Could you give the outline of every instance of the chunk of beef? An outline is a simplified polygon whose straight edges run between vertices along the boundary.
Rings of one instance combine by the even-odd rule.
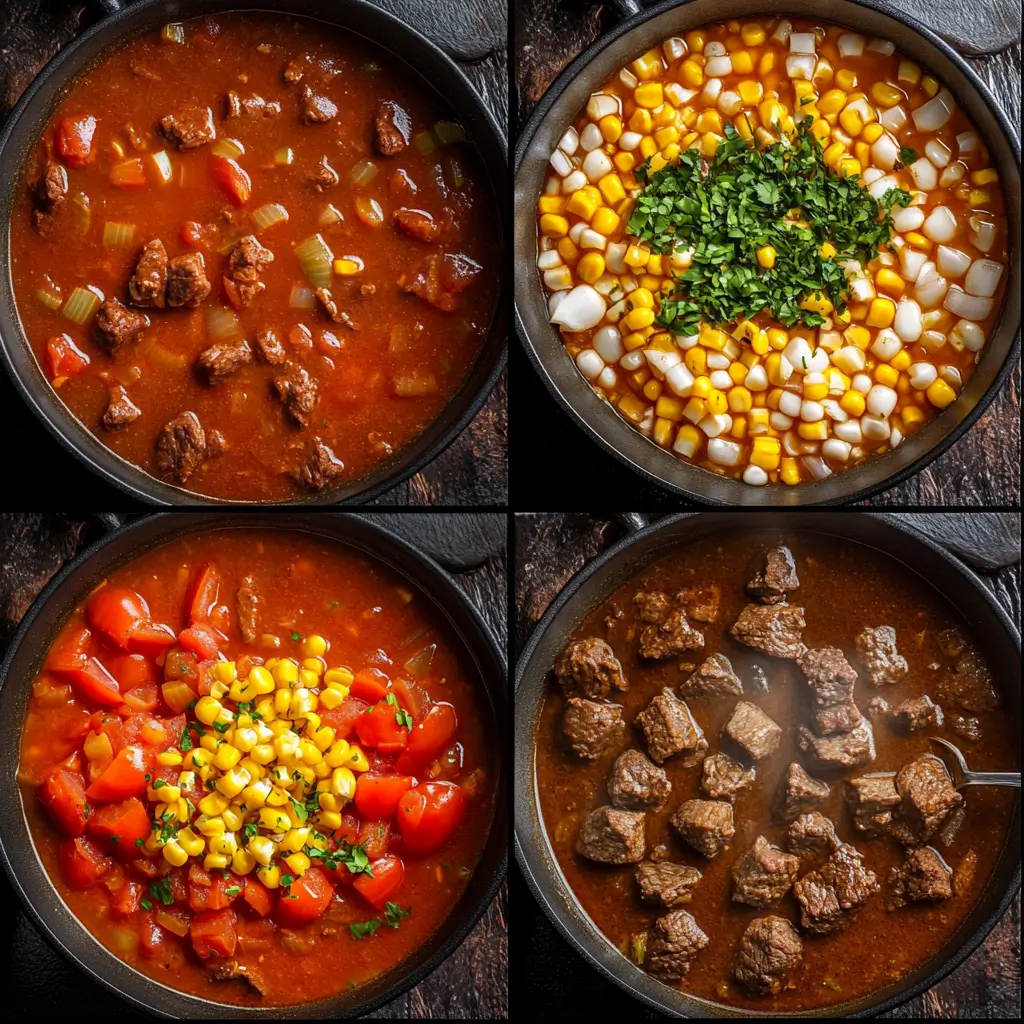
[[[800,749],[810,754],[818,770],[834,770],[862,766],[871,762],[875,756],[873,732],[867,720],[862,719],[859,725],[848,733],[840,733],[822,737],[816,735],[804,726],[799,728],[799,741]]]
[[[409,145],[411,138],[411,120],[407,112],[397,103],[384,101],[377,106],[374,119],[375,135],[375,145],[378,152],[386,156],[396,155]]]
[[[216,134],[212,111],[209,107],[190,106],[175,114],[168,115],[161,120],[162,129],[167,138],[181,150],[188,150],[210,143],[216,139]]]
[[[839,844],[822,867],[803,876],[794,886],[794,894],[801,908],[801,927],[806,931],[820,935],[833,933],[846,927],[852,919],[853,913],[879,888],[875,873],[864,866],[860,852],[848,844]]]
[[[281,112],[281,106],[279,102],[266,100],[258,95],[243,97],[233,90],[229,90],[226,97],[226,119],[248,118],[248,119],[278,116]]]
[[[950,725],[954,732],[959,736],[970,741],[978,741],[981,737],[981,731],[979,719],[975,717],[967,717],[960,715],[953,715],[950,719]]]
[[[964,710],[971,712],[990,710],[998,706],[1000,702],[1000,695],[988,666],[978,653],[970,648],[958,658],[955,670],[944,674],[939,684],[939,693],[944,701],[954,703]]]
[[[703,634],[690,626],[684,609],[680,607],[671,611],[662,623],[646,625],[640,634],[639,651],[641,657],[652,660],[678,656],[689,650],[702,649],[704,642]]]
[[[304,368],[296,364],[285,367],[285,372],[273,377],[273,384],[279,398],[283,404],[287,413],[298,426],[308,427],[317,399],[317,383]]]
[[[627,811],[607,805],[591,811],[583,821],[576,847],[579,854],[593,861],[611,864],[637,863],[643,860],[646,846],[645,827],[645,815],[641,812]]]
[[[680,692],[684,697],[741,695],[743,690],[741,681],[733,670],[731,663],[725,655],[717,653],[707,658],[679,687]]]
[[[325,156],[318,166],[316,172],[308,178],[309,185],[316,191],[323,192],[337,185],[340,179],[338,173],[327,161]]]
[[[775,817],[782,821],[791,821],[800,815],[812,810],[828,799],[830,792],[829,785],[810,776],[798,762],[794,761],[789,764],[785,773],[781,779],[775,794],[773,809]]]
[[[402,233],[416,240],[428,243],[435,241],[441,233],[441,226],[434,220],[433,216],[425,211],[402,208],[394,210],[392,217],[393,222]]]
[[[721,589],[716,583],[701,587],[690,587],[682,589],[676,596],[676,600],[683,606],[691,620],[704,623],[713,623],[717,621],[721,596]]]
[[[659,764],[671,757],[682,755],[684,767],[694,764],[701,759],[708,748],[707,740],[687,705],[675,695],[671,689],[666,687],[661,694],[656,695],[642,712],[637,715],[635,721],[644,733],[650,757]]]
[[[344,474],[345,465],[319,437],[313,437],[310,453],[305,461],[293,474],[294,479],[307,490],[313,492],[322,490],[334,483]]]
[[[66,201],[68,192],[68,179],[66,169],[59,163],[50,159],[46,164],[32,191],[37,209],[45,213],[52,213]]]
[[[129,284],[129,294],[131,303],[136,306],[164,308],[166,300],[168,257],[161,239],[157,238],[147,242],[144,246]]]
[[[255,343],[256,353],[262,361],[270,365],[280,365],[286,361],[286,352],[275,331],[268,327],[257,332]]]
[[[856,705],[851,700],[843,703],[830,705],[814,709],[813,716],[815,730],[821,735],[850,732],[858,726],[862,720],[862,716]]]
[[[567,701],[563,721],[563,733],[570,747],[575,754],[585,760],[594,760],[622,742],[625,736],[625,725],[622,706],[616,704],[599,703],[577,697],[570,697]]]
[[[852,700],[857,673],[847,661],[842,651],[834,646],[807,650],[797,661],[807,680],[816,707],[823,707]]]
[[[482,266],[463,254],[433,253],[424,260],[411,275],[403,275],[398,282],[405,292],[415,294],[430,304],[445,312],[451,312],[459,307],[458,296],[473,284],[482,272]]]
[[[306,61],[302,58],[290,60],[283,70],[282,74],[285,81],[294,84],[301,80],[306,69]]]
[[[899,681],[910,670],[907,662],[897,651],[895,630],[890,626],[884,625],[879,627],[865,628],[855,639],[857,651],[868,673],[870,680],[875,686]]]
[[[903,767],[897,774],[895,782],[901,799],[900,812],[901,820],[910,830],[917,843],[927,842],[936,832],[950,811],[962,802],[962,795],[956,791],[943,762],[933,755],[925,754]]]
[[[694,888],[703,876],[698,869],[685,865],[677,864],[666,861],[655,862],[649,860],[641,863],[636,870],[636,879],[640,888],[640,896],[644,902],[656,904],[668,908],[691,901]]]
[[[204,256],[201,252],[181,254],[168,260],[166,299],[168,307],[197,307],[207,298],[211,290],[211,285],[206,276]]]
[[[885,698],[876,695],[870,698],[867,703],[866,708],[868,716],[874,720],[884,719],[892,712],[889,703]]]
[[[845,784],[845,795],[855,829],[872,834],[888,833],[892,822],[892,811],[900,804],[900,798],[895,785],[895,772],[879,772],[848,780]]]
[[[904,862],[900,867],[891,869],[888,878],[891,889],[886,901],[886,910],[898,909],[910,902],[923,901],[936,901],[950,897],[953,891],[952,880],[952,870],[939,853],[929,845],[908,851]]]
[[[265,993],[267,986],[260,969],[252,965],[244,964],[235,959],[222,959],[205,964],[209,975],[214,981],[226,981],[239,980],[243,981],[261,996]]]
[[[755,841],[753,847],[735,862],[731,874],[733,886],[732,900],[756,907],[764,907],[781,899],[798,878],[800,865],[798,857],[784,852],[770,843],[762,834]]]
[[[251,643],[256,640],[260,600],[252,575],[246,575],[236,594],[236,602],[238,623],[243,640],[247,643]]]
[[[722,730],[724,734],[753,760],[760,760],[770,756],[776,752],[779,746],[783,730],[756,705],[746,701],[739,701]]]
[[[116,299],[107,299],[101,305],[94,319],[94,333],[97,344],[112,353],[128,344],[137,342],[143,330],[151,325],[149,319],[146,315],[127,308]]]
[[[732,805],[726,801],[691,799],[681,804],[671,819],[671,823],[681,837],[695,849],[709,858],[713,858],[724,848],[735,833]]]
[[[630,686],[623,676],[621,665],[610,646],[603,640],[596,636],[570,642],[555,665],[554,670],[558,682],[567,696],[581,694],[592,699],[606,698],[612,690],[626,691]]]
[[[753,598],[764,604],[783,604],[787,599],[788,592],[798,588],[799,584],[794,558],[787,546],[780,545],[765,552],[763,564],[746,586],[747,593]]]
[[[231,295],[234,306],[247,307],[257,295],[265,289],[265,285],[259,278],[260,273],[274,261],[274,254],[262,245],[253,234],[242,238],[236,243],[229,256],[228,271],[230,285],[224,285]]]
[[[835,833],[835,827],[831,820],[816,810],[800,815],[789,827],[786,840],[787,848],[791,853],[801,856],[811,856],[833,851],[839,843]]]
[[[310,86],[306,84],[301,91],[300,104],[300,117],[305,124],[329,122],[337,116],[338,108],[329,98],[316,94]]]
[[[170,421],[161,429],[156,442],[156,461],[159,472],[172,477],[183,484],[208,456],[208,444],[206,434],[195,412],[187,411]]]
[[[640,618],[643,622],[657,625],[665,621],[673,607],[673,602],[667,593],[657,591],[639,591],[634,595],[633,600]]]
[[[672,786],[664,769],[655,765],[638,749],[628,749],[618,756],[611,769],[607,784],[608,793],[612,804],[625,809],[659,811],[663,808],[671,792]]]
[[[315,294],[322,307],[332,321],[343,324],[351,330],[356,330],[356,325],[347,312],[339,310],[337,303],[334,299],[330,290],[325,288],[316,288]]]
[[[930,727],[936,728],[942,725],[943,715],[941,707],[933,702],[929,696],[925,695],[920,697],[908,699],[897,705],[893,712],[893,724],[902,731],[911,732]]]
[[[786,919],[776,916],[768,916],[751,921],[740,940],[734,963],[733,974],[739,984],[755,995],[773,995],[778,993],[790,972],[801,962],[803,950],[802,941],[794,926]]]
[[[702,789],[711,799],[725,799],[732,802],[740,791],[752,785],[756,777],[756,770],[752,767],[748,769],[724,753],[717,752],[704,759],[702,766]]]
[[[648,935],[644,965],[648,972],[665,981],[677,981],[684,978],[697,955],[709,942],[708,936],[700,929],[692,915],[684,910],[677,910],[656,920]]]
[[[114,430],[129,424],[133,422],[141,416],[141,410],[131,401],[125,388],[118,384],[109,388],[109,399],[108,406],[102,417],[102,423],[105,429]]]
[[[244,366],[250,364],[253,360],[252,350],[248,342],[242,339],[216,343],[199,354],[195,366],[211,385],[219,383]]]
[[[730,635],[741,644],[762,650],[775,657],[797,659],[807,650],[800,638],[806,625],[802,608],[788,605],[771,605],[747,604],[730,630]]]

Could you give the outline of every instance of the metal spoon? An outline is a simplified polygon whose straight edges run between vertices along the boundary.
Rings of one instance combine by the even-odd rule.
[[[952,773],[955,788],[959,790],[968,786],[981,785],[993,785],[1016,788],[1021,788],[1021,776],[1019,772],[973,772],[969,770],[961,752],[955,745],[942,738],[932,736],[932,740],[946,748],[954,757],[955,763]]]

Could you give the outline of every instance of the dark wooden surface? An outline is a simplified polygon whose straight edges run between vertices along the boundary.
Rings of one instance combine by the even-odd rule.
[[[568,1018],[598,1017],[602,1020],[630,1020],[656,1017],[595,971],[572,951],[535,903],[517,867],[511,881],[514,902],[523,908],[516,957],[516,994],[521,1003],[530,1006],[539,1018],[556,1007]],[[624,535],[620,525],[599,514],[518,514],[515,519],[514,616],[515,656],[519,653],[537,622],[556,595],[575,573]],[[886,1015],[895,1018],[1020,1018],[1020,893],[986,940],[956,971],[925,993]],[[1014,621],[1021,622],[1020,563],[982,576]],[[1005,513],[1015,521],[999,531],[1000,537],[1016,533],[1019,558],[1019,524],[1015,513]],[[958,530],[951,513],[938,529],[949,538]],[[979,535],[973,524],[961,524],[960,538]]]
[[[597,447],[556,404],[530,366],[519,345],[513,343],[510,358],[521,408],[529,407],[531,428],[517,434],[517,465],[530,464],[531,501],[534,507],[566,507],[565,495],[631,494],[630,504],[651,509],[679,509],[682,500],[642,478]],[[1001,506],[1020,504],[1020,367],[1019,362],[1009,381],[976,424],[952,448],[915,476],[864,503],[877,506],[940,505]],[[517,0],[513,28],[516,133],[521,131],[539,98],[567,64],[619,20],[613,5],[571,0]],[[1011,123],[1020,123],[1021,49],[1019,40],[1011,49],[992,57],[970,58],[970,64],[1003,103]],[[930,3],[932,26],[942,35],[942,16],[953,7],[973,10],[969,3]],[[998,0],[1009,10],[1016,6],[1018,26],[1020,0]],[[784,11],[784,5],[766,5]]]
[[[3,1019],[20,1021],[45,1019],[78,1020],[85,1005],[88,1019],[142,1020],[142,1016],[87,979],[50,948],[24,912],[5,875],[0,872],[0,988],[4,993]],[[507,948],[508,894],[506,882],[479,923],[452,956],[414,989],[370,1015],[379,1019],[492,1019],[508,1017]],[[0,660],[4,657],[10,640],[27,608],[56,571],[80,550],[105,534],[98,516],[80,517],[40,513],[0,514]],[[506,599],[506,548],[495,542],[491,515],[439,513],[434,518],[451,523],[450,535],[460,534],[473,539],[477,551],[490,550],[474,568],[457,574],[455,579],[492,628],[501,644],[507,642]],[[400,524],[403,514],[391,512],[370,515],[413,541],[416,529]]]
[[[506,505],[508,500],[507,442],[507,371],[478,414],[449,448],[417,474],[374,501],[378,505]],[[380,5],[412,23],[456,58],[462,57],[461,66],[502,126],[508,124],[508,68],[506,44],[506,6],[503,0],[390,0],[380,0]],[[33,480],[33,496],[38,507],[59,508],[66,505],[65,495],[71,490],[88,505],[126,510],[143,507],[85,469],[59,445],[29,411],[6,376],[0,372],[0,433],[5,439],[6,465],[20,479]],[[41,67],[63,46],[96,21],[99,6],[55,0],[0,0],[0,125]]]

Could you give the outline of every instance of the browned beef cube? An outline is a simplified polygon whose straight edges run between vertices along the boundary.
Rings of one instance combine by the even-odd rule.
[[[885,698],[876,695],[869,699],[866,706],[866,711],[869,717],[876,721],[888,717],[891,711],[889,703]]]
[[[378,152],[386,156],[394,155],[402,151],[409,145],[411,138],[411,121],[407,112],[397,103],[386,101],[380,103],[376,109],[374,121],[375,133],[375,145]]]
[[[799,875],[799,858],[784,852],[770,843],[764,836],[759,835],[752,848],[736,861],[731,872],[733,887],[732,900],[756,907],[764,907],[779,900],[793,885]]]
[[[143,330],[151,324],[146,315],[127,308],[115,299],[107,299],[101,305],[94,319],[94,333],[97,343],[106,350],[113,353],[124,346],[138,341]]]
[[[248,575],[243,578],[242,584],[237,591],[236,598],[237,613],[239,628],[244,641],[249,644],[256,640],[260,600],[253,576]]]
[[[790,550],[785,545],[780,545],[767,551],[764,556],[764,563],[747,585],[746,590],[751,597],[764,604],[777,604],[786,602],[788,592],[798,588],[799,584],[794,558]]]
[[[392,215],[393,222],[402,233],[416,240],[428,243],[435,241],[441,233],[441,225],[426,211],[404,208],[399,208],[394,211]]]
[[[672,610],[661,624],[652,624],[645,626],[640,635],[639,650],[641,657],[648,659],[659,659],[678,656],[688,651],[702,648],[704,643],[703,634],[691,627],[682,608]]]
[[[166,296],[168,257],[162,241],[158,238],[148,241],[144,246],[129,284],[129,293],[132,304],[139,306],[149,306],[161,308],[165,306]]]
[[[293,474],[297,482],[309,491],[319,491],[331,485],[344,474],[344,464],[319,437],[313,437],[311,451],[306,460]]]
[[[693,889],[703,876],[697,868],[665,861],[659,862],[645,861],[637,867],[636,878],[639,886],[641,898],[644,902],[656,904],[668,908],[691,901]]]
[[[892,811],[900,804],[900,798],[895,785],[895,772],[879,772],[852,779],[846,781],[845,795],[855,829],[872,834],[888,833],[892,820]]]
[[[244,366],[250,364],[253,360],[252,350],[247,340],[240,339],[230,341],[218,342],[203,351],[196,360],[196,368],[211,385],[219,383]]]
[[[659,918],[654,924],[648,936],[644,966],[652,974],[665,981],[677,981],[684,978],[697,955],[709,942],[708,936],[699,928],[693,916],[684,910],[678,910]]]
[[[782,729],[756,705],[746,701],[739,701],[722,730],[724,734],[753,760],[759,760],[774,754],[778,749],[782,734]]]
[[[732,805],[726,801],[715,801],[692,799],[682,803],[671,819],[671,823],[683,839],[699,852],[712,859],[724,848],[735,833]]]
[[[277,116],[281,113],[281,107],[279,102],[273,101],[269,102],[259,95],[254,95],[250,97],[243,97],[231,89],[227,94],[226,101],[226,119],[246,118],[250,119]]]
[[[672,786],[664,769],[654,765],[640,750],[630,749],[620,754],[613,764],[607,783],[609,798],[615,806],[633,810],[661,811],[671,792]]]
[[[332,188],[337,185],[340,179],[338,173],[327,161],[326,156],[318,166],[316,171],[307,179],[309,184],[315,191],[322,192]]]
[[[857,673],[847,661],[842,651],[834,647],[824,647],[806,651],[797,661],[806,678],[813,697],[815,706],[822,707],[852,700]]]
[[[779,992],[788,975],[801,962],[803,949],[801,937],[789,921],[776,915],[753,919],[747,927],[738,945],[733,971],[736,981],[749,991],[757,995],[773,995]]]
[[[888,625],[864,629],[855,639],[858,653],[867,671],[871,682],[875,685],[897,682],[908,673],[909,667],[905,659],[897,651],[895,630]]]
[[[292,59],[285,67],[283,71],[283,78],[290,83],[295,83],[301,80],[305,72],[308,60],[306,57]]]
[[[322,307],[332,321],[343,324],[351,330],[356,330],[356,325],[347,312],[340,310],[330,290],[326,288],[316,288],[314,292]]]
[[[166,300],[169,307],[188,307],[193,308],[201,304],[211,292],[211,285],[205,274],[205,261],[202,253],[196,252],[181,255],[168,260]]]
[[[156,442],[156,459],[158,470],[162,474],[171,476],[180,483],[184,483],[208,456],[208,444],[206,434],[196,414],[190,411],[186,411],[170,421],[162,428]]]
[[[889,870],[888,882],[893,887],[885,903],[888,910],[898,909],[910,902],[927,900],[936,901],[952,896],[952,870],[939,853],[929,845],[908,851],[903,866]]]
[[[185,150],[199,147],[215,140],[216,136],[212,111],[209,107],[190,106],[175,114],[168,115],[162,119],[161,124],[166,137],[180,149]]]
[[[943,762],[933,755],[925,754],[902,768],[896,776],[896,786],[901,798],[900,816],[918,842],[926,842],[937,830],[951,810],[962,802],[962,796],[955,789]]]
[[[943,715],[941,707],[933,702],[929,696],[925,695],[917,698],[912,698],[904,701],[893,710],[893,725],[902,731],[911,732],[924,728],[941,726],[943,721]]]
[[[947,702],[954,703],[966,711],[975,712],[992,709],[999,705],[1001,698],[990,670],[983,658],[974,649],[968,649],[959,657],[954,671],[944,674],[939,685],[940,696]]]
[[[273,378],[273,384],[279,398],[283,404],[287,413],[295,423],[301,427],[308,427],[317,399],[317,383],[303,367],[293,364],[282,373]]]
[[[47,162],[42,173],[33,188],[34,197],[38,208],[47,213],[51,213],[58,207],[66,201],[68,190],[68,179],[66,170],[61,164],[51,160]]]
[[[676,595],[676,599],[684,608],[689,618],[695,621],[705,623],[713,623],[717,621],[721,596],[721,589],[716,583],[701,587],[689,587],[682,590]]]
[[[725,655],[717,653],[707,658],[678,688],[683,697],[741,695],[743,691],[741,681],[733,670],[731,663]]]
[[[274,261],[274,254],[262,245],[253,234],[242,238],[236,243],[229,256],[228,271],[241,306],[248,306],[255,297],[265,289],[265,284],[259,280],[259,274]]]
[[[338,108],[329,98],[316,94],[309,85],[303,87],[300,100],[300,117],[307,124],[328,122],[337,116]]]
[[[747,604],[730,630],[730,635],[741,644],[762,650],[775,657],[797,659],[807,650],[801,640],[802,632],[806,625],[802,608],[788,605],[771,605]]]
[[[286,360],[286,354],[284,347],[274,331],[268,327],[257,332],[255,344],[256,353],[262,361],[270,365],[280,365]]]
[[[799,729],[799,747],[810,754],[817,770],[834,770],[862,766],[871,762],[875,756],[873,733],[867,720],[862,719],[859,725],[848,733],[840,733],[823,737],[816,735],[804,726]]]
[[[816,810],[799,816],[789,827],[786,840],[787,848],[791,853],[802,856],[807,855],[816,855],[834,850],[839,842],[836,836],[834,825],[831,820]]]
[[[815,708],[813,712],[814,728],[819,735],[825,735],[850,732],[858,726],[862,720],[862,716],[856,705],[851,701]]]
[[[774,804],[774,814],[780,821],[791,821],[800,815],[813,809],[828,799],[830,792],[828,784],[811,777],[797,761],[789,764],[776,790]]]
[[[623,676],[621,666],[612,649],[605,641],[597,637],[590,637],[571,642],[557,661],[554,670],[556,678],[567,696],[581,694],[592,699],[606,698],[612,690],[628,691],[628,685]]]
[[[643,711],[637,715],[635,722],[644,732],[650,757],[659,764],[676,755],[684,755],[683,765],[690,766],[702,758],[708,747],[707,741],[687,705],[676,696],[671,689],[666,687],[661,694],[655,696]]]
[[[141,411],[130,399],[125,388],[118,384],[109,388],[109,398],[108,407],[102,416],[102,423],[105,429],[114,430],[129,424],[133,422],[141,416]]]
[[[622,742],[625,736],[625,726],[622,707],[616,704],[598,703],[576,697],[571,697],[567,700],[563,723],[564,735],[574,753],[585,760],[594,760]]]
[[[584,820],[579,835],[576,848],[579,854],[597,862],[613,864],[638,863],[643,859],[646,845],[645,828],[645,815],[641,812],[628,811],[609,806],[603,806],[590,812]]]
[[[635,594],[633,599],[638,614],[642,621],[653,624],[660,624],[665,621],[673,606],[672,600],[667,593],[656,591],[640,591]]]
[[[863,905],[872,893],[879,889],[875,873],[864,866],[859,851],[847,844],[840,844],[821,868],[806,875],[797,881],[794,887],[794,894],[801,907],[801,928],[815,934],[828,934],[845,928],[852,918],[852,911]]]
[[[740,791],[753,784],[756,777],[756,770],[752,767],[748,769],[724,753],[717,752],[704,759],[702,766],[702,789],[711,799],[725,799],[732,802]]]
[[[979,719],[975,717],[968,717],[960,715],[953,715],[950,719],[950,725],[954,732],[959,736],[970,741],[978,741],[981,737],[981,729]]]

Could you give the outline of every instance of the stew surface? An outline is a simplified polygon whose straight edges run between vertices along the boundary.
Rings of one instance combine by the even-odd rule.
[[[587,914],[617,948],[661,979],[699,997],[744,1008],[785,1013],[823,1008],[868,994],[905,976],[944,947],[972,909],[1001,852],[1018,796],[1012,790],[976,786],[957,799],[945,780],[935,787],[944,796],[928,831],[912,816],[914,793],[900,802],[891,775],[939,749],[927,737],[940,735],[960,747],[972,769],[1015,770],[1019,763],[1019,735],[1008,700],[968,628],[943,597],[898,563],[868,548],[809,533],[752,533],[690,543],[642,572],[590,613],[572,640],[606,640],[629,688],[574,701],[577,718],[571,727],[565,694],[554,684],[541,714],[536,751],[537,785],[546,832],[566,881]],[[748,603],[759,609],[803,609],[802,664],[739,643],[729,632]],[[847,909],[815,903],[807,877],[826,868],[829,850],[795,841],[793,828],[821,826],[831,822],[861,893],[849,896]],[[809,693],[807,652],[836,647],[856,672],[851,701],[819,707]],[[760,605],[744,588],[764,561],[764,553],[782,542],[792,551],[799,583],[783,604]],[[908,669],[877,685],[855,637],[881,625],[891,626]],[[685,621],[703,636],[703,647],[671,652],[670,626],[653,625],[651,593],[686,602]],[[768,921],[775,962],[758,958],[742,984],[735,973],[745,933],[754,920]],[[663,710],[666,692],[687,709],[703,735],[685,740],[686,727],[663,728],[651,705]],[[853,766],[820,763],[813,755],[827,728],[847,729],[859,717],[858,729],[826,736],[845,745]],[[589,815],[610,803],[641,819],[624,819],[634,833],[597,828]],[[864,778],[890,794],[874,806],[853,797]],[[905,865],[926,858],[931,891]],[[693,916],[660,929],[654,923],[681,911]],[[731,673],[704,663],[726,656]],[[794,895],[804,885],[807,908]],[[729,769],[704,782],[713,767]],[[629,749],[633,764],[617,760]],[[650,901],[641,899],[640,874]],[[918,699],[928,695],[941,712]],[[828,722],[838,712],[854,718]]]
[[[340,545],[286,532],[239,531],[189,537],[157,549],[118,570],[86,599],[64,625],[34,683],[23,733],[19,779],[33,840],[57,892],[95,938],[131,966],[173,988],[230,1004],[273,1006],[318,1000],[361,986],[401,963],[433,934],[458,900],[480,856],[493,815],[495,765],[488,749],[487,709],[454,644],[422,597],[389,571]]]
[[[360,477],[419,436],[459,388],[478,352],[497,294],[492,203],[471,142],[431,90],[401,61],[356,37],[311,20],[247,13],[196,19],[132,41],[83,74],[61,101],[28,164],[11,223],[12,274],[21,321],[45,375],[72,413],[116,453],[153,475],[211,496],[254,500],[282,499]]]

